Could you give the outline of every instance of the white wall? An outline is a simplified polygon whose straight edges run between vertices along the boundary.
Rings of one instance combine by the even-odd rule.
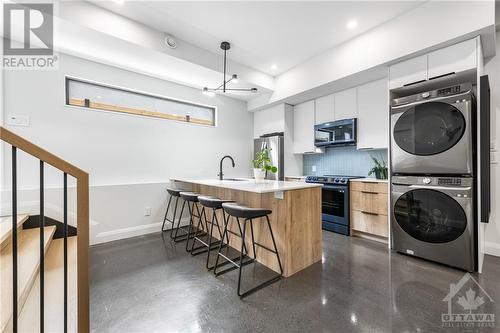
[[[58,71],[9,71],[4,73],[5,117],[12,115],[28,115],[31,122],[29,127],[6,127],[89,172],[91,189],[91,218],[99,227],[91,227],[91,237],[94,242],[98,239],[111,239],[115,235],[126,236],[140,230],[159,230],[155,224],[161,221],[165,197],[163,190],[170,177],[217,177],[220,158],[226,154],[232,155],[236,163],[236,169],[226,165],[224,171],[227,176],[247,176],[251,174],[251,164],[253,129],[253,115],[246,111],[246,104],[241,101],[220,96],[212,98],[202,95],[199,90],[74,57],[61,54]],[[218,115],[218,127],[213,127],[71,107],[65,106],[64,75],[73,76],[160,95],[216,106]],[[38,187],[38,162],[21,154],[19,158],[19,188],[32,189]],[[60,187],[61,176],[47,167],[46,184],[50,187]],[[10,154],[5,154],[6,159],[2,167],[5,171],[5,189],[10,185]],[[143,216],[145,206],[151,206],[153,214],[149,217]]]
[[[496,48],[496,57],[485,60],[485,72],[489,77],[492,97],[491,112],[491,139],[495,146],[495,150],[492,154],[492,159],[497,163],[491,164],[492,200],[492,212],[490,222],[486,227],[485,232],[485,249],[486,253],[492,254],[500,256],[500,213],[499,209],[500,191],[500,154],[497,152],[500,147],[500,30],[497,30],[496,37],[497,41]]]

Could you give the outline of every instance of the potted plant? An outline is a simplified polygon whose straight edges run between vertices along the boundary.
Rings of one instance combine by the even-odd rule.
[[[264,148],[255,153],[255,158],[252,162],[254,169],[254,178],[257,180],[261,180],[265,179],[267,172],[275,173],[278,171],[277,167],[273,166],[270,159],[269,154],[271,150],[270,148]]]
[[[387,179],[388,177],[388,169],[386,163],[382,158],[379,160],[371,155],[372,161],[373,159],[374,164],[373,168],[369,171],[368,176],[370,176],[373,174],[375,174],[376,179]]]

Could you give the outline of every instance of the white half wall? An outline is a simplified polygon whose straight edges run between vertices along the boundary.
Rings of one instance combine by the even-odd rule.
[[[246,112],[246,102],[221,96],[207,97],[196,89],[60,53],[60,62],[58,71],[4,71],[5,120],[11,115],[30,116],[30,127],[17,127],[6,125],[9,129],[89,172],[91,188],[90,192],[91,232],[93,242],[111,240],[152,231],[158,231],[166,203],[165,186],[171,177],[216,177],[221,156],[228,154],[234,157],[236,164],[234,170],[229,164],[225,164],[224,173],[229,177],[250,176],[253,145],[253,114]],[[66,106],[65,101],[65,79],[67,75],[169,97],[217,107],[218,126],[214,127]],[[18,187],[27,193],[19,195],[21,199],[30,197],[29,191],[39,187],[38,161],[21,153],[18,159]],[[45,181],[48,187],[61,188],[62,175],[47,165]],[[3,181],[3,194],[10,189],[10,154],[4,154],[2,159]],[[10,195],[3,195],[2,214],[8,213]],[[151,216],[144,216],[145,207],[151,207]]]

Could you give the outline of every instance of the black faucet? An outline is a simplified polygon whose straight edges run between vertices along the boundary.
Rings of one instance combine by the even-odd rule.
[[[218,176],[219,176],[219,180],[223,180],[223,174],[222,167],[224,159],[229,158],[232,162],[233,169],[235,167],[235,163],[233,158],[231,156],[227,155],[220,160],[220,170]]]

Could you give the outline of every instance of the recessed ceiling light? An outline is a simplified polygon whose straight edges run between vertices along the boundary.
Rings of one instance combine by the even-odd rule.
[[[275,70],[279,67],[275,64],[272,64],[270,67],[271,70]]]
[[[121,5],[124,3],[124,0],[111,0],[114,2]]]
[[[349,29],[353,29],[357,27],[358,25],[358,24],[357,20],[353,19],[347,22],[346,27]]]

